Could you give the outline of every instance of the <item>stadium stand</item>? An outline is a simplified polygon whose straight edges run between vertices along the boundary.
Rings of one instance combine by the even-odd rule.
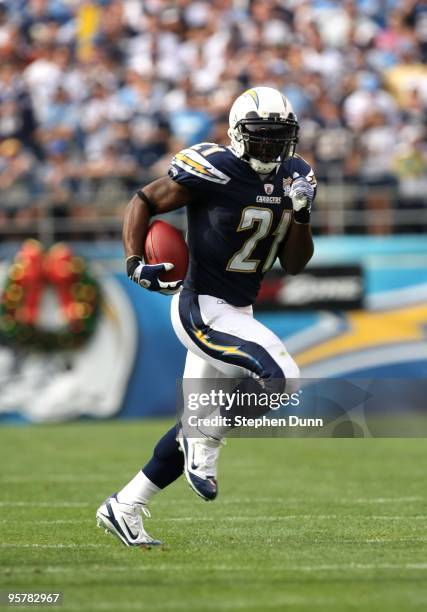
[[[426,230],[427,147],[426,142],[427,86],[427,2],[410,0],[360,0],[339,2],[332,0],[215,0],[211,1],[169,0],[1,0],[0,11],[0,234],[3,240],[35,234],[78,237],[116,237],[120,231],[120,214],[132,190],[166,172],[173,151],[202,140],[227,142],[227,110],[238,93],[253,85],[270,85],[283,91],[292,101],[302,127],[299,152],[316,168],[320,185],[314,224],[319,233],[385,233]]]

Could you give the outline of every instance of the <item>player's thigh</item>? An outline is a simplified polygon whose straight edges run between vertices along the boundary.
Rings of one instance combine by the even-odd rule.
[[[183,377],[189,379],[215,379],[224,377],[224,374],[219,370],[203,356],[201,356],[190,350],[187,351],[187,352]]]
[[[298,379],[299,369],[281,341],[273,332],[254,319],[250,307],[238,308],[210,296],[190,294],[183,293],[174,297],[172,308],[172,321],[177,335],[188,349],[206,360],[227,376],[238,378],[249,374],[264,378],[287,378]]]
[[[226,362],[206,351],[205,347],[200,345],[199,341],[183,323],[179,311],[179,300],[180,294],[176,294],[172,299],[171,310],[171,318],[174,330],[178,338],[181,342],[188,350],[184,374],[184,378],[216,378],[221,376],[232,378],[239,378],[247,376],[249,373],[247,369],[238,365]]]
[[[226,304],[218,304],[208,296],[202,296],[198,298],[205,323],[212,329],[232,334],[241,339],[248,341],[252,344],[262,347],[278,366],[277,374],[272,375],[279,377],[281,371],[286,379],[292,382],[293,386],[297,386],[300,375],[300,370],[281,339],[268,328],[253,317],[252,308],[236,308]]]

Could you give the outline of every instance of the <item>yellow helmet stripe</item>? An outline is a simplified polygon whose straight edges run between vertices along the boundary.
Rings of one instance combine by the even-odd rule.
[[[251,96],[253,99],[256,105],[257,110],[259,106],[259,98],[257,92],[253,89],[248,89],[245,93]]]

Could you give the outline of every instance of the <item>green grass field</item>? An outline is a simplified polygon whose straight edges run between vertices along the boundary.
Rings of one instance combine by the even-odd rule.
[[[150,534],[165,541],[166,548],[147,550],[127,548],[95,526],[95,510],[105,497],[126,482],[148,458],[152,446],[168,424],[164,422],[114,422],[102,424],[84,423],[61,426],[5,427],[0,428],[1,468],[0,524],[0,589],[26,591],[64,591],[62,610],[111,610],[176,611],[230,610],[249,611],[282,610],[342,612],[347,610],[400,611],[427,610],[426,443],[424,439],[354,439],[230,440],[221,457],[218,500],[211,504],[201,501],[182,478],[151,503],[152,518],[145,523]]]

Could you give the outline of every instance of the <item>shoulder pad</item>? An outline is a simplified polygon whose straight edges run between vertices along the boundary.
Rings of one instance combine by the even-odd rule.
[[[216,167],[220,161],[220,156],[213,153],[223,153],[227,150],[213,143],[202,143],[193,147],[185,149],[176,154],[172,161],[171,172],[172,178],[178,178],[178,174],[182,173],[182,171],[200,179],[221,184],[227,184],[231,178]],[[215,160],[215,166],[209,159],[210,154]]]

